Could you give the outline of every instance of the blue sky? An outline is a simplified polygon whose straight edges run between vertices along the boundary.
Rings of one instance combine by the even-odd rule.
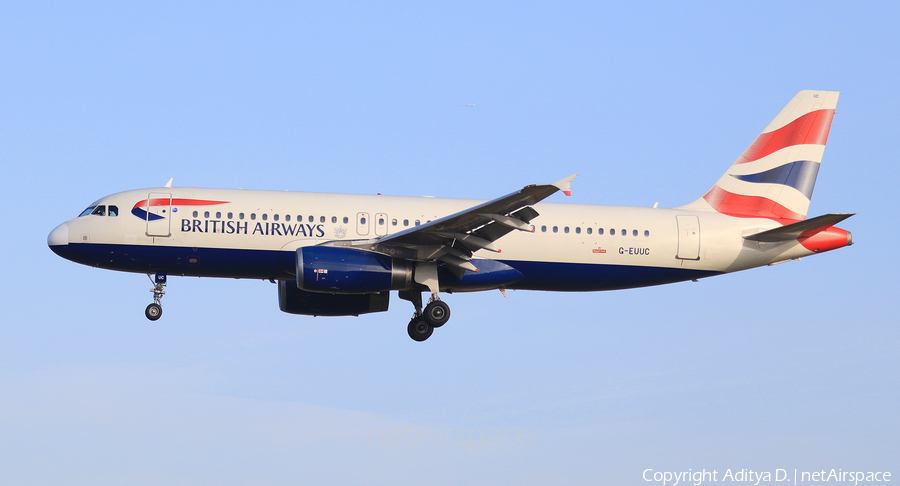
[[[0,150],[6,180],[0,354],[0,478],[4,484],[643,484],[643,470],[867,470],[899,473],[897,272],[891,241],[897,241],[895,145],[898,131],[896,7],[884,2],[625,3],[449,2],[373,4],[137,3],[40,4],[7,1],[0,8]],[[841,226],[853,232],[856,245],[811,259],[700,281],[639,290],[584,294],[496,292],[449,296],[454,318],[425,344],[413,343],[404,333],[411,309],[396,298],[389,312],[356,318],[309,318],[279,312],[275,287],[267,282],[185,278],[170,281],[162,320],[151,324],[143,316],[151,285],[146,277],[91,269],[58,258],[45,247],[48,232],[104,194],[176,181],[174,185],[484,198],[579,173],[567,202],[671,207],[700,197],[796,92],[806,88],[842,91],[809,214],[857,212]]]

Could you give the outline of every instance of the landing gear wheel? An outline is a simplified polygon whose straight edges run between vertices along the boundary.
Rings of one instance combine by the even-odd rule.
[[[158,320],[162,314],[162,306],[156,303],[151,303],[146,307],[145,311],[145,315],[149,320],[154,321]]]
[[[421,342],[429,338],[433,334],[434,327],[427,323],[423,317],[420,316],[412,318],[408,325],[408,334],[414,341]]]
[[[145,316],[151,321],[156,321],[162,316],[162,308],[160,303],[161,299],[165,294],[165,289],[167,278],[166,273],[158,272],[153,276],[148,275],[148,277],[155,286],[150,290],[153,294],[154,298],[154,302],[148,305],[145,310]]]
[[[423,316],[427,323],[436,329],[442,326],[450,319],[450,310],[449,305],[439,300],[434,300],[425,307],[423,314]]]

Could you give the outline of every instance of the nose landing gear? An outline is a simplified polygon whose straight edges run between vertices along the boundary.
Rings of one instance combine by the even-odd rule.
[[[149,320],[154,321],[158,320],[162,314],[162,308],[160,303],[161,299],[165,294],[166,278],[167,280],[166,274],[162,273],[156,273],[152,278],[148,273],[148,277],[154,283],[154,287],[150,290],[154,296],[154,302],[148,305],[145,310],[145,315]]]

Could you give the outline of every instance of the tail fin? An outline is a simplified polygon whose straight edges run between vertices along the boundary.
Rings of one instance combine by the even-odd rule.
[[[801,91],[784,108],[703,197],[678,209],[710,210],[737,217],[776,219],[784,224],[805,219],[840,92],[818,91]]]

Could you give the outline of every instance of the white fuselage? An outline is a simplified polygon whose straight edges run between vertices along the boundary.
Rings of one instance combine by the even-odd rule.
[[[64,257],[89,265],[132,272],[151,273],[162,270],[171,275],[185,275],[286,280],[293,278],[292,258],[296,249],[330,241],[377,239],[474,206],[483,201],[456,199],[193,188],[154,188],[121,192],[98,200],[92,206],[117,207],[117,215],[84,215],[68,221],[50,235],[60,244],[64,238],[74,255]],[[499,260],[519,270],[526,277],[511,287],[550,290],[598,290],[635,287],[697,278],[760,266],[815,253],[795,241],[774,244],[743,240],[742,236],[780,226],[777,222],[763,218],[736,218],[714,212],[577,204],[540,203],[534,208],[541,214],[531,222],[535,232],[514,231],[497,242],[502,253],[479,250],[473,258]],[[139,203],[156,198],[171,198],[172,205],[151,207],[149,211],[160,218],[149,222]],[[570,275],[560,274],[548,279],[547,273],[555,272],[565,267]],[[77,248],[97,250],[76,253]]]

